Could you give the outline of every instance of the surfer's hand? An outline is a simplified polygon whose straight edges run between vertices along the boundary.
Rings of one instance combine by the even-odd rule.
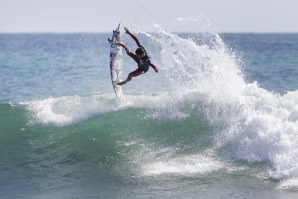
[[[124,27],[124,29],[127,34],[130,33],[130,32],[127,27]]]
[[[158,73],[158,69],[156,68],[154,69],[156,73]]]
[[[118,42],[115,42],[116,45],[121,46],[127,46],[121,42],[117,41]]]

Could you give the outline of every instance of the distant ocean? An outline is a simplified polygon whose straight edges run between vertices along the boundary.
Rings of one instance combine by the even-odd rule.
[[[208,198],[258,198],[287,199],[298,198],[298,34],[264,34],[228,33],[224,34],[198,33],[172,33],[161,30],[157,33],[138,32],[137,36],[150,53],[152,60],[159,68],[158,75],[151,68],[146,74],[136,78],[123,87],[124,97],[120,102],[116,100],[110,80],[109,61],[109,44],[107,40],[112,34],[0,34],[0,199],[21,198],[35,199],[70,198],[101,198],[110,199],[147,198],[161,199]],[[124,79],[131,70],[136,70],[136,65],[124,52],[123,57]],[[124,34],[122,38],[133,51],[136,47],[131,38]]]

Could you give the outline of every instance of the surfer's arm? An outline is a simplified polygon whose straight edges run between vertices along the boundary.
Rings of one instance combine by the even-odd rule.
[[[116,45],[122,46],[126,51],[126,52],[134,61],[138,63],[138,59],[136,55],[132,52],[130,51],[128,47],[124,44],[120,42],[117,42]]]
[[[128,47],[124,44],[120,42],[116,42],[116,45],[118,45],[122,47],[126,50],[127,54],[129,53],[127,52],[130,52]]]
[[[156,73],[158,73],[158,69],[157,68],[154,64],[150,63],[150,66],[154,69]]]
[[[129,31],[128,28],[124,27],[125,30],[127,34],[129,34],[134,40],[138,46],[138,47],[142,47],[142,46],[136,36]]]

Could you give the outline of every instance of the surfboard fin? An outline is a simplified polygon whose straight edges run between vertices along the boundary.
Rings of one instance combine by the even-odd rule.
[[[112,40],[109,38],[108,37],[108,41],[111,45],[112,44]]]
[[[120,24],[119,22],[117,29],[115,30],[119,31],[120,27],[121,22]]]

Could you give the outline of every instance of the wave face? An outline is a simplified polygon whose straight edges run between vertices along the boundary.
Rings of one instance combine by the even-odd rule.
[[[103,190],[113,190],[120,182],[128,186],[137,182],[148,183],[154,178],[156,183],[164,182],[165,176],[188,177],[188,178],[209,175],[226,175],[233,173],[254,176],[261,179],[280,179],[278,189],[294,189],[298,187],[298,92],[294,91],[281,94],[268,91],[260,87],[256,82],[246,83],[241,66],[241,59],[226,45],[218,34],[186,35],[173,34],[159,28],[158,34],[138,33],[153,50],[152,55],[160,65],[160,84],[163,88],[144,93],[127,92],[120,102],[116,100],[114,94],[106,92],[86,95],[75,95],[47,98],[0,105],[1,123],[0,131],[1,179],[8,183],[6,192],[13,191],[17,196],[29,189],[37,191],[28,193],[38,197],[39,189],[50,198],[58,196],[64,187],[74,187],[69,192],[81,193],[85,197],[91,189],[84,184],[91,182]],[[10,182],[20,176],[27,183]],[[53,195],[53,190],[59,191],[57,195]],[[143,185],[138,185],[141,193]],[[150,189],[157,190],[156,185]],[[14,187],[8,185],[14,183]]]

